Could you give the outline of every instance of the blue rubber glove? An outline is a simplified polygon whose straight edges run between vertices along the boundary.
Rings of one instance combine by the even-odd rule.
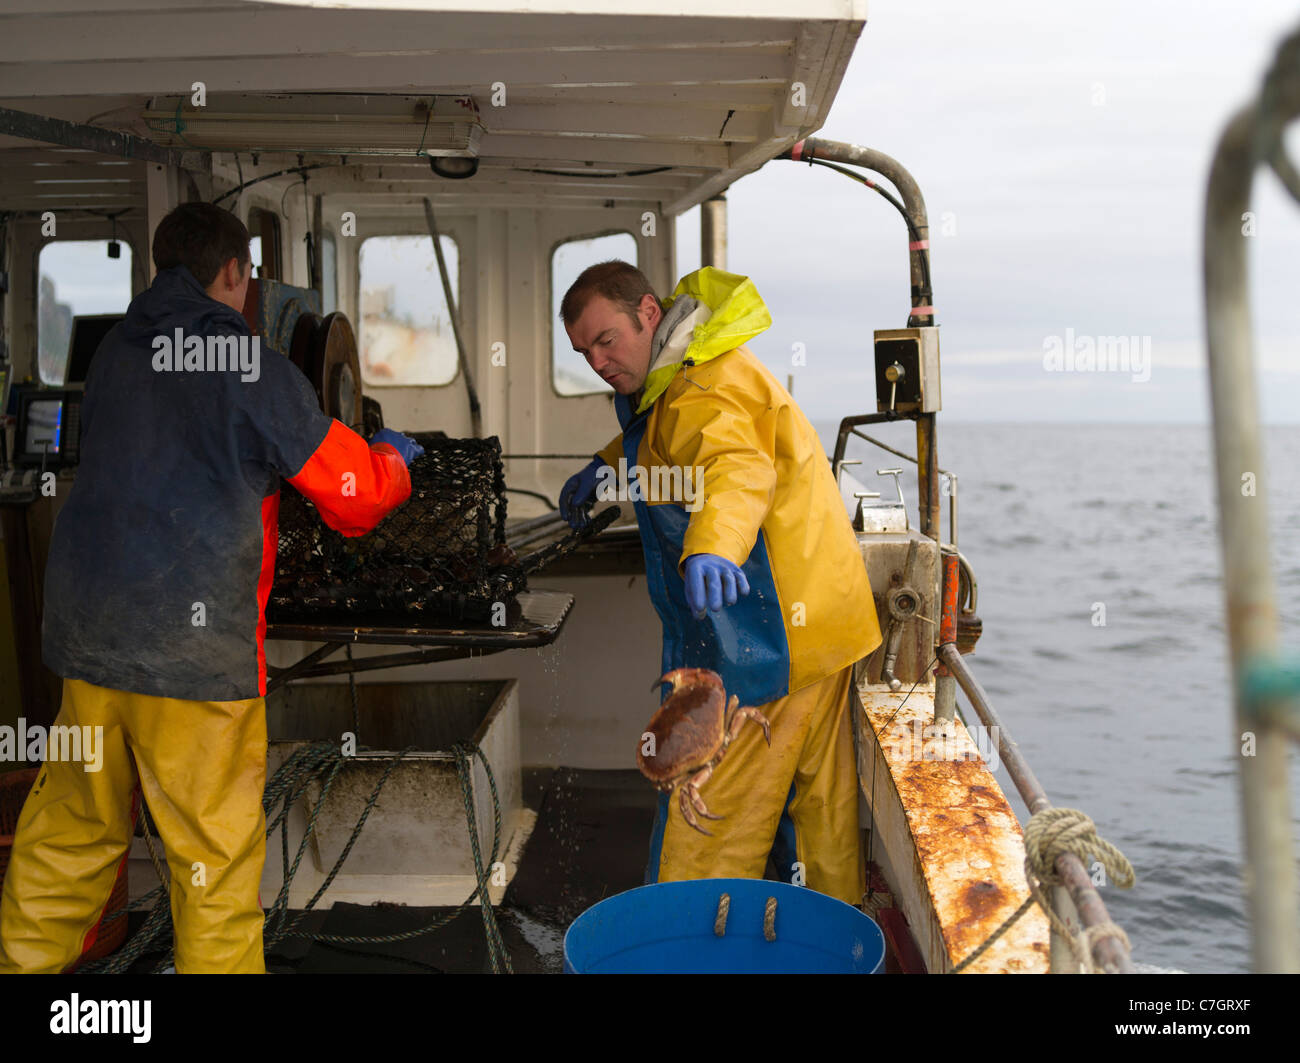
[[[403,434],[387,428],[377,430],[368,442],[372,444],[387,444],[393,446],[408,467],[413,459],[424,453],[424,448],[411,438]]]
[[[585,507],[594,499],[599,470],[605,466],[603,459],[597,457],[580,471],[567,480],[560,494],[559,509],[561,516],[575,529],[581,529],[586,523]]]
[[[697,554],[689,556],[685,563],[685,593],[688,606],[699,620],[704,617],[706,606],[717,613],[724,605],[735,605],[739,596],[749,595],[750,588],[743,571],[730,560],[714,554]]]

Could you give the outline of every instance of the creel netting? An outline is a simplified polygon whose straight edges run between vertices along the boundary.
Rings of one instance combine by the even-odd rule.
[[[488,620],[494,603],[510,601],[527,586],[524,569],[504,546],[506,514],[505,484],[499,439],[450,439],[439,433],[410,433],[426,450],[409,464],[412,488],[409,500],[392,512],[369,534],[348,538],[324,525],[314,505],[286,483],[281,494],[276,572],[268,604],[269,620],[312,622],[367,613],[479,620]]]

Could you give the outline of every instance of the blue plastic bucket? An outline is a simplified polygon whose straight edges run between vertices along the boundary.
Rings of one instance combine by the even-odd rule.
[[[610,897],[587,910],[570,926],[564,937],[564,971],[570,973],[877,973],[883,969],[885,946],[883,934],[873,920],[849,904],[808,889],[778,882],[752,879],[710,879],[653,884]],[[767,941],[763,930],[767,899],[775,897],[774,941]],[[723,935],[715,934],[720,898],[725,892],[731,898]]]

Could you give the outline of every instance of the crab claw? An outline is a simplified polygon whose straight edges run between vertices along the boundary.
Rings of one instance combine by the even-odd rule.
[[[701,826],[695,816],[696,812],[707,819],[718,820],[725,818],[709,812],[693,781],[682,785],[679,795],[679,807],[686,822],[697,831],[708,836],[712,836],[712,832],[705,829]]]
[[[651,690],[655,690],[665,683],[671,684],[674,693],[683,686],[694,684],[707,684],[722,687],[721,678],[715,673],[707,669],[695,668],[680,668],[671,670],[663,675],[652,684]]]
[[[770,722],[759,709],[752,707],[734,708],[737,699],[733,697],[733,711],[728,732],[728,742],[734,739],[745,719],[752,720],[761,726],[767,746],[771,747],[771,733]]]
[[[678,802],[684,819],[693,828],[703,834],[712,836],[712,832],[704,829],[696,818],[695,812],[708,819],[721,821],[724,817],[710,813],[699,791],[699,787],[709,780],[713,771],[713,765],[707,765],[681,785]]]

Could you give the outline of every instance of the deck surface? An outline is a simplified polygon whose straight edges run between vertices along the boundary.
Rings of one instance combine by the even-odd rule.
[[[525,787],[525,800],[538,810],[538,821],[502,904],[496,910],[501,933],[515,973],[559,973],[562,969],[562,943],[565,930],[578,915],[603,898],[642,885],[656,794],[638,771],[607,771],[560,768],[534,776]],[[268,956],[268,969],[275,973],[476,973],[489,971],[482,916],[476,906],[465,910],[436,931],[407,941],[379,944],[331,945],[303,940],[287,942]],[[311,913],[303,928],[330,935],[369,936],[398,933],[428,925],[451,908],[337,904],[329,910]],[[135,970],[150,971],[158,959],[145,957]],[[132,932],[146,912],[132,913]],[[268,850],[268,859],[279,859],[273,848]]]
[[[637,771],[585,771],[560,768],[551,774],[538,806],[539,818],[518,870],[497,913],[498,925],[516,973],[559,973],[562,969],[562,945],[565,929],[587,908],[608,896],[642,885],[656,794]],[[489,971],[482,916],[477,908],[460,913],[445,928],[412,941],[372,947],[407,961],[415,960],[447,973]],[[321,931],[328,934],[386,934],[431,922],[449,909],[337,905],[323,917]],[[402,960],[355,956],[314,943],[293,967],[299,973],[418,971],[428,969]]]

